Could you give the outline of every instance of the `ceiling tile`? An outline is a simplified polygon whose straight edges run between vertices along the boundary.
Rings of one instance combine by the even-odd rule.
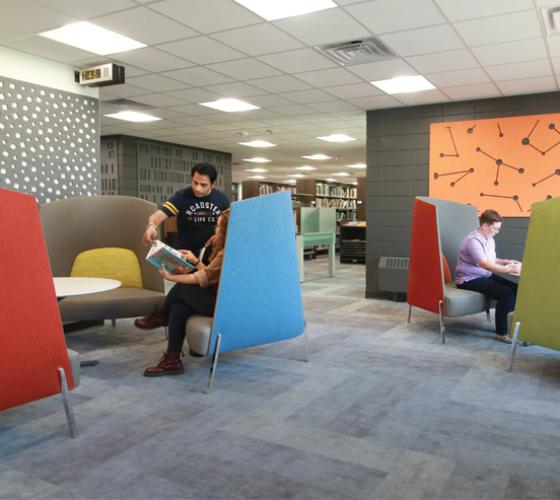
[[[403,57],[430,53],[441,52],[441,48],[444,47],[448,50],[463,49],[464,47],[463,43],[452,28],[446,25],[417,29],[403,32],[383,35],[379,38],[398,54]]]
[[[326,44],[348,40],[356,40],[361,38],[370,36],[371,34],[366,28],[341,9],[330,9],[317,12],[288,18],[277,21],[273,24],[309,45],[317,45]]]
[[[127,82],[135,86],[153,91],[154,92],[164,92],[186,88],[188,86],[181,82],[174,80],[155,74],[149,74],[136,77],[127,78]]]
[[[484,17],[524,10],[534,9],[533,0],[467,0],[435,0],[448,18],[452,21],[457,21]]]
[[[257,23],[262,21],[262,19],[236,3],[230,0],[188,0],[188,6],[184,0],[165,0],[149,5],[149,7],[163,14],[203,33],[208,33],[230,29]]]
[[[486,67],[487,72],[494,81],[499,81],[514,80],[545,76],[550,76],[552,72],[551,62],[547,59],[541,59],[541,60],[512,63]]]
[[[497,82],[496,84],[503,94],[510,95],[526,94],[553,91],[557,91],[558,89],[555,79],[551,76],[547,77],[543,77],[510,81]]]
[[[458,22],[454,25],[469,46],[474,47],[481,45],[488,45],[525,39],[535,38],[541,36],[541,32],[538,17],[536,12],[534,10],[508,14],[469,21]]]
[[[129,98],[146,94],[146,90],[126,84],[122,84],[120,85],[116,85],[109,88],[106,87],[101,90],[107,89],[107,92],[112,95],[124,98]]]
[[[417,75],[417,72],[410,67],[407,63],[399,59],[357,65],[349,66],[348,70],[356,74],[365,80],[372,81],[387,79],[399,76],[412,76]]]
[[[346,7],[346,10],[352,14],[370,29],[374,34],[386,33],[446,23],[446,20],[431,0],[415,0],[412,2],[409,0],[374,0]]]
[[[1,2],[2,12],[0,16],[0,41],[6,41],[18,37],[27,36],[51,29],[57,28],[61,26],[79,20],[65,13],[40,5],[33,3],[28,0],[19,0],[16,2]]]
[[[280,75],[283,73],[262,62],[252,58],[248,58],[246,59],[240,59],[233,61],[209,65],[208,68],[222,73],[239,80],[244,80],[249,76],[252,78],[262,78]]]
[[[493,45],[474,47],[473,51],[481,63],[486,66],[511,63],[522,61],[527,61],[536,59],[547,58],[546,46],[542,38],[536,38],[534,39],[524,40],[498,44]]]
[[[291,104],[291,105],[275,107],[271,109],[279,114],[292,117],[299,116],[307,114],[311,114],[316,113],[316,111],[304,105],[298,104]]]
[[[313,103],[323,101],[327,101],[332,100],[332,96],[318,89],[307,90],[297,91],[280,94],[280,96],[300,104]]]
[[[320,54],[316,51],[310,48],[306,48],[298,50],[264,56],[260,56],[258,59],[287,73],[298,73],[313,70],[318,70],[336,66],[336,64]]]
[[[158,45],[159,49],[195,62],[202,65],[225,61],[233,59],[238,59],[243,58],[243,54],[219,42],[204,36]]]
[[[355,109],[357,107],[349,103],[341,100],[336,101],[332,101],[310,104],[309,103],[309,107],[318,111],[328,113],[333,113]]]
[[[282,31],[270,24],[260,24],[252,26],[219,33],[213,34],[212,37],[240,51],[252,56],[267,54],[286,51],[304,47],[304,45]]]
[[[429,73],[455,70],[478,67],[478,63],[468,50],[462,49],[459,50],[414,56],[407,58],[408,63],[419,72],[424,74]]]
[[[382,95],[380,96],[364,97],[358,98],[348,99],[348,103],[349,102],[360,108],[364,110],[377,109],[394,108],[403,107],[402,103],[398,101],[392,97],[387,95]]]
[[[379,95],[383,95],[383,93],[375,87],[369,83],[359,83],[361,84],[339,86],[324,88],[325,91],[342,99],[346,99]]]
[[[445,72],[429,74],[426,75],[426,78],[437,87],[449,87],[457,85],[462,85],[482,83],[488,83],[490,80],[484,71],[478,67],[469,69]]]
[[[501,96],[501,93],[493,83],[484,83],[480,84],[466,85],[446,88],[441,88],[442,91],[454,100],[480,99],[482,98],[497,97]]]
[[[152,106],[164,108],[173,106],[178,105],[184,105],[184,101],[178,99],[164,94],[148,94],[150,95],[138,96],[134,97],[134,101],[143,103]]]
[[[203,67],[194,67],[180,70],[163,73],[163,75],[174,79],[188,83],[194,86],[203,86],[223,83],[231,81],[231,78]]]
[[[115,60],[131,64],[140,68],[145,69],[151,72],[160,72],[189,67],[193,64],[183,59],[174,56],[153,48],[149,47],[116,54],[112,56]]]
[[[136,7],[136,4],[131,0],[97,0],[93,1],[89,0],[35,0],[37,3],[59,10],[75,17],[80,20],[103,15],[120,10]],[[18,1],[18,5],[22,6],[22,2]]]
[[[241,98],[259,95],[266,93],[263,89],[251,86],[243,82],[230,82],[206,87],[206,90],[213,92],[225,97]]]
[[[74,61],[91,57],[92,53],[85,51],[38,36],[29,36],[31,37],[19,38],[5,43],[6,46],[31,54],[57,61],[67,63]]]
[[[285,75],[287,76],[282,76],[266,78],[251,80],[247,80],[246,83],[256,86],[270,92],[276,93],[281,92],[286,92],[311,88],[307,84],[293,77]]]
[[[554,70],[555,74],[560,74],[560,58],[556,58],[552,59]]]
[[[131,9],[95,19],[95,23],[103,27],[117,32],[149,45],[190,37],[197,36],[198,33],[162,15],[144,7],[139,7]]]
[[[195,103],[204,102],[215,100],[219,98],[219,95],[200,88],[193,88],[191,89],[181,90],[177,91],[167,92],[167,95],[183,100],[188,101]]]
[[[300,73],[293,75],[308,83],[317,87],[321,87],[341,85],[356,83],[362,82],[360,81],[362,80],[344,68],[334,68],[330,69]]]
[[[401,102],[406,105],[421,105],[425,104],[445,102],[450,100],[447,96],[440,91],[436,89],[420,92],[408,93],[395,95],[394,97]]]
[[[251,99],[251,103],[260,107],[270,107],[275,106],[288,105],[292,102],[277,95],[269,94],[267,95],[256,96]]]
[[[547,37],[546,39],[547,45],[548,45],[551,57],[560,57],[560,37],[556,36],[551,36],[553,37]]]
[[[154,115],[161,118],[167,119],[179,117],[183,116],[185,116],[180,113],[175,111],[172,109],[163,108],[157,109],[159,108],[153,108],[155,109],[150,109],[150,114]]]
[[[200,115],[204,115],[205,118],[214,115],[224,115],[224,113],[216,110],[213,110],[204,106],[197,104],[192,104],[188,105],[178,106],[173,107],[173,110],[187,115],[191,115],[191,117],[196,117],[196,119],[191,118],[187,117],[177,117],[174,121],[190,125],[194,125],[200,123]]]

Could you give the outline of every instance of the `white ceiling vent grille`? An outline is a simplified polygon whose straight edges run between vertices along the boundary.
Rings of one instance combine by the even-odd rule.
[[[378,39],[372,37],[360,40],[354,40],[315,47],[321,52],[340,64],[345,65],[359,64],[363,63],[374,62],[397,58],[397,55]]]
[[[560,34],[560,6],[551,7],[543,8],[542,11],[543,20],[545,25],[546,31],[548,36]]]

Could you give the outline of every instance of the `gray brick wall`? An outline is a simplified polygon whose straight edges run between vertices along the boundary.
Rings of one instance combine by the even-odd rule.
[[[430,123],[476,119],[506,117],[560,112],[560,98],[558,93],[540,94],[393,109],[367,111],[367,198],[366,293],[367,298],[385,296],[378,290],[378,262],[380,256],[409,256],[409,251],[413,201],[416,196],[428,195],[429,141],[429,131]],[[521,259],[528,223],[528,218],[508,218],[504,222],[502,231],[496,239],[498,252],[505,257]]]

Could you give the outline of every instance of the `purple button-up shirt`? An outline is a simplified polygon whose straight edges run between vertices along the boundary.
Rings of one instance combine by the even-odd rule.
[[[455,280],[458,285],[477,278],[492,276],[491,272],[478,266],[479,261],[485,261],[493,263],[496,261],[495,242],[493,237],[485,237],[478,229],[471,232],[463,241],[460,247],[458,262],[456,268],[456,276]]]

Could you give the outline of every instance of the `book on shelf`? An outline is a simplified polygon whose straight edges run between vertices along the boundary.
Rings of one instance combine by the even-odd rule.
[[[146,257],[146,260],[155,267],[159,269],[163,268],[168,272],[172,274],[182,274],[195,268],[192,264],[182,257],[180,252],[157,239],[152,245]]]

